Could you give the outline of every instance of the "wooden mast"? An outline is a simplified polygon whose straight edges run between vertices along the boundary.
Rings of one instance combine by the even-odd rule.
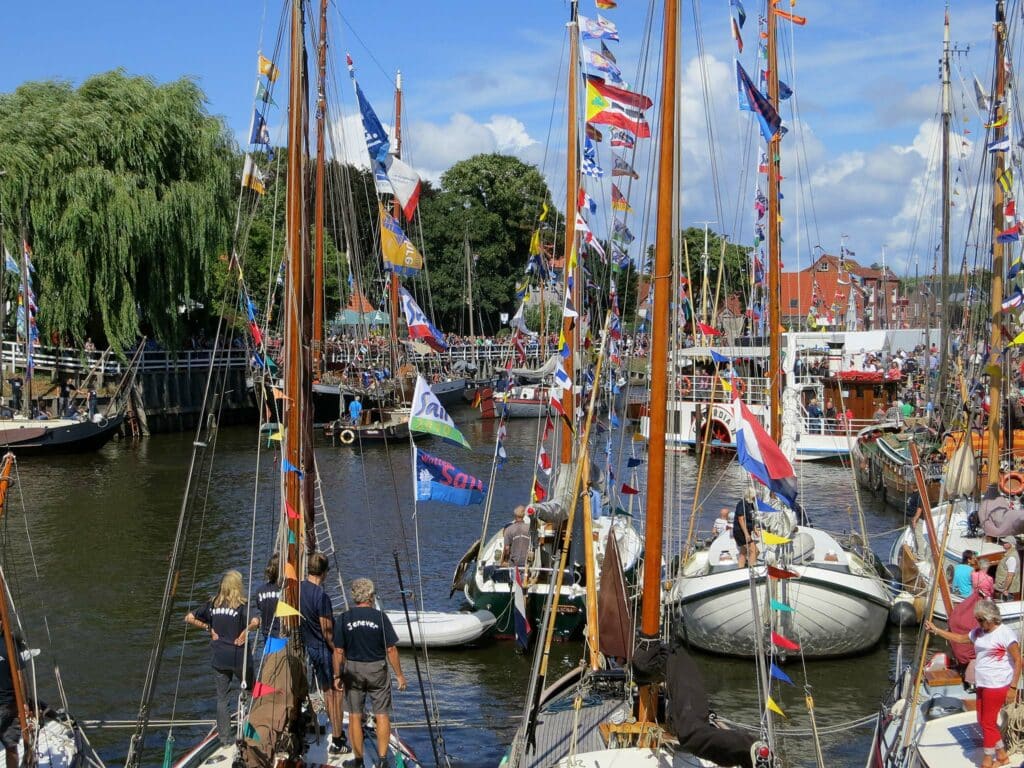
[[[14,627],[10,609],[7,600],[7,587],[2,569],[0,569],[0,622],[13,685],[15,701],[25,750],[23,765],[36,765],[32,752],[33,737],[28,722],[28,705],[25,686],[20,665],[20,654],[14,635]],[[3,458],[3,464],[0,470],[0,516],[6,513],[6,500],[10,482],[10,477],[15,458],[13,453],[7,452]]]
[[[782,439],[781,418],[782,395],[781,318],[781,245],[780,222],[780,150],[781,130],[772,137],[767,146],[768,164],[768,181],[767,186],[768,208],[767,243],[768,261],[768,297],[769,319],[768,327],[769,349],[769,431],[773,440],[778,444]],[[767,19],[767,73],[768,99],[774,109],[778,109],[779,84],[776,37],[777,20],[774,10],[778,0],[769,0]]]
[[[640,631],[647,636],[657,636],[660,630],[661,592],[660,588],[663,535],[663,512],[665,503],[666,429],[669,364],[670,307],[673,299],[671,279],[674,245],[678,236],[677,206],[675,197],[677,164],[676,136],[678,46],[678,0],[665,0],[662,86],[660,95],[657,207],[654,263],[652,273],[653,304],[651,330],[650,421],[648,447],[648,477],[642,600]],[[654,686],[641,687],[639,717],[640,722],[654,722],[657,712],[657,696]]]
[[[282,459],[300,471],[283,471],[283,513],[290,533],[285,544],[286,557],[284,591],[284,601],[297,609],[299,603],[298,582],[303,534],[303,520],[313,512],[306,505],[305,481],[313,471],[310,454],[308,464],[304,446],[308,426],[305,411],[309,401],[309,360],[307,316],[307,253],[303,213],[304,177],[304,136],[306,101],[302,75],[303,61],[303,14],[301,0],[291,0],[288,151],[286,201],[286,260],[284,351],[285,389],[284,405],[285,417]],[[299,627],[295,616],[283,618],[284,627],[293,631]]]
[[[392,375],[397,381],[398,373],[398,312],[400,304],[400,297],[399,293],[400,279],[394,268],[390,271],[389,284],[390,324],[391,341],[390,348],[391,370]],[[396,158],[401,158],[401,126],[402,104],[402,84],[400,70],[396,74],[395,98],[394,144],[393,153]],[[400,220],[401,205],[396,194],[392,201],[392,215],[396,221]]]
[[[326,86],[327,38],[327,14],[328,0],[321,0],[320,11],[320,24],[318,54],[318,90],[316,120],[317,142],[317,154],[315,188],[315,220],[314,225],[315,253],[313,283],[312,354],[312,368],[314,380],[319,380],[324,354],[324,221],[325,149]]]
[[[994,152],[992,168],[993,191],[992,210],[992,280],[990,292],[991,308],[991,334],[988,372],[990,376],[989,393],[990,402],[988,424],[987,481],[990,486],[998,483],[1000,476],[1000,436],[1002,420],[1001,406],[1002,367],[999,357],[1003,347],[1001,326],[1004,268],[1004,246],[998,239],[1004,220],[1003,208],[1005,196],[999,180],[1006,168],[1006,152]],[[1008,111],[1005,103],[1006,75],[1004,64],[1006,30],[1005,15],[1005,0],[996,0],[995,39],[995,84],[992,95],[993,142],[1006,137],[1006,126],[1001,124]]]
[[[578,97],[577,92],[579,72],[578,66],[579,50],[577,15],[578,11],[578,0],[572,0],[569,26],[569,53],[567,103],[567,143],[565,231],[563,252],[565,281],[565,294],[572,297],[573,305],[578,310],[579,281],[570,268],[574,260],[575,244],[575,224],[577,212],[578,163]],[[575,330],[574,319],[562,317],[562,333],[568,347],[568,355],[562,360],[562,364],[573,384],[562,391],[562,405],[570,420],[574,420],[576,415],[575,380]],[[572,462],[576,436],[564,426],[560,429],[561,435],[560,463],[566,465]],[[544,285],[542,281],[541,290],[542,306],[544,301]],[[547,350],[542,340],[541,350]]]

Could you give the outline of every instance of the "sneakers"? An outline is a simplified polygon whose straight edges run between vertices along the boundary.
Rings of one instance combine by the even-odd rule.
[[[345,737],[333,737],[328,750],[329,754],[334,755],[340,755],[350,753],[351,749]]]
[[[345,760],[342,764],[342,768],[364,768],[364,762],[362,756],[358,756]]]

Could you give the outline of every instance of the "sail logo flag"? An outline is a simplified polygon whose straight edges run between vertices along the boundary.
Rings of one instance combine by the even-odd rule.
[[[597,77],[588,77],[586,89],[586,122],[598,124],[605,124],[629,131],[639,138],[647,138],[651,136],[650,128],[644,118],[643,112],[654,103],[647,96],[610,85]]]
[[[269,130],[264,117],[258,108],[254,108],[254,112],[251,124],[250,133],[250,145],[270,145],[270,137]]]
[[[531,628],[527,618],[525,599],[522,578],[519,568],[515,566],[513,584],[513,606],[515,635],[517,644],[523,651],[528,647]]]
[[[360,110],[362,124],[364,131],[364,137],[370,158],[381,165],[385,165],[387,160],[390,147],[388,136],[384,128],[369,102],[364,95],[355,77],[355,73],[351,61],[351,57],[348,57],[348,64]]]
[[[250,155],[246,153],[243,167],[242,180],[242,186],[250,189],[260,196],[266,193],[264,174],[255,163]]]
[[[740,465],[756,479],[771,490],[792,508],[796,503],[798,489],[794,471],[789,461],[761,424],[738,396],[733,401],[735,423],[739,425],[736,435],[737,455]]]
[[[379,202],[381,248],[385,269],[395,272],[400,275],[409,276],[417,274],[423,267],[423,260],[417,249],[404,233],[396,219],[386,212]]]
[[[629,132],[623,129],[613,128],[611,135],[610,145],[613,147],[622,147],[627,149],[631,149],[635,148],[635,137]]]
[[[430,321],[409,292],[404,287],[399,286],[400,299],[411,339],[424,342],[436,351],[444,351],[448,349],[447,345],[442,334]]]
[[[613,164],[612,177],[623,176],[628,176],[634,179],[640,179],[639,175],[626,160],[613,153]]]
[[[410,430],[434,435],[452,443],[460,445],[466,448],[471,448],[470,444],[456,427],[453,421],[432,391],[424,378],[418,374],[413,397],[410,421]]]
[[[619,41],[619,36],[615,24],[609,21],[598,14],[596,20],[579,14],[577,18],[582,39],[587,40],[604,40]]]
[[[762,135],[766,141],[770,141],[781,129],[781,117],[765,96],[756,88],[741,64],[737,60],[737,82],[739,97],[739,109],[754,112],[758,119]]]
[[[486,495],[486,488],[481,480],[458,468],[450,462],[415,448],[416,501],[437,501],[462,506],[481,503]]]

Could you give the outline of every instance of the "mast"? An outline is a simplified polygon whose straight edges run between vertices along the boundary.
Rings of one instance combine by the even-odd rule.
[[[26,690],[20,663],[20,655],[14,635],[13,621],[7,599],[8,590],[3,571],[0,568],[0,623],[2,623],[2,633],[13,685],[15,701],[25,750],[23,765],[35,765],[36,761],[32,749],[33,740],[28,721]],[[6,512],[6,500],[10,482],[10,477],[15,457],[13,453],[7,452],[3,458],[3,464],[0,470],[0,516]]]
[[[579,50],[577,15],[578,11],[578,0],[571,0],[570,20],[568,28],[570,42],[568,72],[567,107],[567,128],[566,201],[564,249],[565,296],[572,295],[573,307],[580,308],[578,280],[572,273],[573,256],[575,252],[575,226],[578,208],[577,200],[578,178],[578,142],[577,87]],[[570,419],[574,419],[576,414],[575,393],[575,336],[573,319],[562,317],[562,332],[569,350],[563,362],[566,372],[572,380],[572,385],[562,391],[562,406]],[[572,462],[575,442],[573,433],[563,426],[560,430],[561,436],[560,462],[564,465]],[[541,301],[544,302],[544,290],[542,281]]]
[[[678,45],[678,0],[665,0],[664,16],[663,70],[658,133],[660,143],[658,155],[657,214],[654,263],[651,277],[653,294],[651,333],[651,361],[648,489],[643,576],[645,587],[642,598],[640,631],[647,636],[657,636],[660,629],[660,591],[665,485],[666,427],[669,359],[670,309],[673,293],[671,281],[674,246],[678,233],[677,210],[675,194],[677,165],[676,142]],[[648,685],[641,688],[639,716],[641,722],[655,722],[657,711],[657,697],[655,687]]]
[[[1000,452],[1002,366],[999,359],[1002,342],[1002,328],[1001,324],[1004,268],[1004,245],[997,239],[1003,223],[1004,194],[999,182],[1006,166],[1006,152],[994,152],[992,172],[993,187],[992,216],[992,280],[990,293],[991,307],[991,331],[989,368],[990,378],[989,395],[990,399],[988,427],[987,478],[989,486],[998,483],[1000,476],[999,456]],[[995,83],[992,94],[994,142],[1006,136],[1006,126],[1002,124],[1007,108],[1005,103],[1006,69],[1004,65],[1006,28],[1005,17],[1005,0],[996,0],[995,37]]]
[[[321,0],[320,11],[320,24],[318,54],[318,89],[316,119],[317,151],[315,190],[315,221],[314,225],[315,253],[313,284],[312,353],[313,380],[318,380],[321,374],[324,351],[323,341],[324,333],[324,206],[325,146],[326,78],[327,44],[327,14],[328,0]]]
[[[398,310],[400,302],[400,296],[399,292],[400,280],[396,271],[392,268],[389,275],[390,328],[391,338],[390,348],[391,370],[392,375],[397,381],[398,357]],[[394,157],[401,159],[401,154],[402,83],[400,70],[396,74],[395,99],[394,146]],[[392,201],[392,214],[396,221],[400,220],[401,206],[396,194]]]
[[[768,210],[767,243],[769,325],[767,334],[769,341],[769,431],[773,440],[778,444],[782,439],[781,416],[782,395],[780,314],[781,296],[781,247],[780,224],[780,151],[781,131],[777,131],[768,144],[768,180],[767,184]],[[777,0],[769,0],[767,18],[767,72],[768,100],[777,111],[779,103],[779,85],[776,38],[777,20],[774,10]]]
[[[932,402],[945,396],[948,360],[949,332],[947,304],[947,288],[949,281],[950,246],[951,193],[949,162],[951,118],[950,30],[949,7],[947,2],[944,20],[943,55],[941,67],[942,89],[942,113],[941,172],[942,204],[941,227],[941,276],[939,294],[942,312],[939,324],[940,332],[940,363],[935,392],[932,398]]]
[[[469,332],[471,338],[475,336],[474,320],[473,281],[473,274],[472,255],[468,235],[468,231],[464,235],[464,253],[466,260],[467,290],[467,296],[466,301],[468,306],[469,324]],[[476,349],[474,344],[474,350]]]
[[[306,98],[303,75],[303,12],[301,0],[291,0],[288,151],[286,201],[286,253],[287,263],[285,299],[284,358],[285,377],[283,459],[303,472],[283,471],[283,512],[290,534],[284,545],[286,553],[284,600],[291,606],[299,606],[299,580],[303,523],[312,513],[312,504],[307,505],[307,490],[312,491],[312,482],[305,482],[313,473],[312,456],[306,449],[309,426],[306,410],[310,399],[309,352],[308,250],[304,224],[304,148]],[[295,616],[283,618],[285,628],[294,631],[299,627]],[[288,514],[290,509],[299,514]]]

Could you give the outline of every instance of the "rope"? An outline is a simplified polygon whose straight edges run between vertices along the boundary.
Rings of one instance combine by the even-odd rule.
[[[1016,753],[1021,751],[1024,746],[1024,703],[1014,702],[1005,706],[1003,710],[1006,717],[1006,724],[1003,730],[1003,735],[1005,743],[1005,748],[1008,753]]]
[[[852,720],[829,726],[810,728],[786,728],[783,733],[787,737],[805,737],[837,734],[875,725],[878,717],[877,713],[872,713]],[[754,725],[729,719],[718,715],[717,720],[734,728],[756,734],[760,734],[762,730],[760,724]]]

